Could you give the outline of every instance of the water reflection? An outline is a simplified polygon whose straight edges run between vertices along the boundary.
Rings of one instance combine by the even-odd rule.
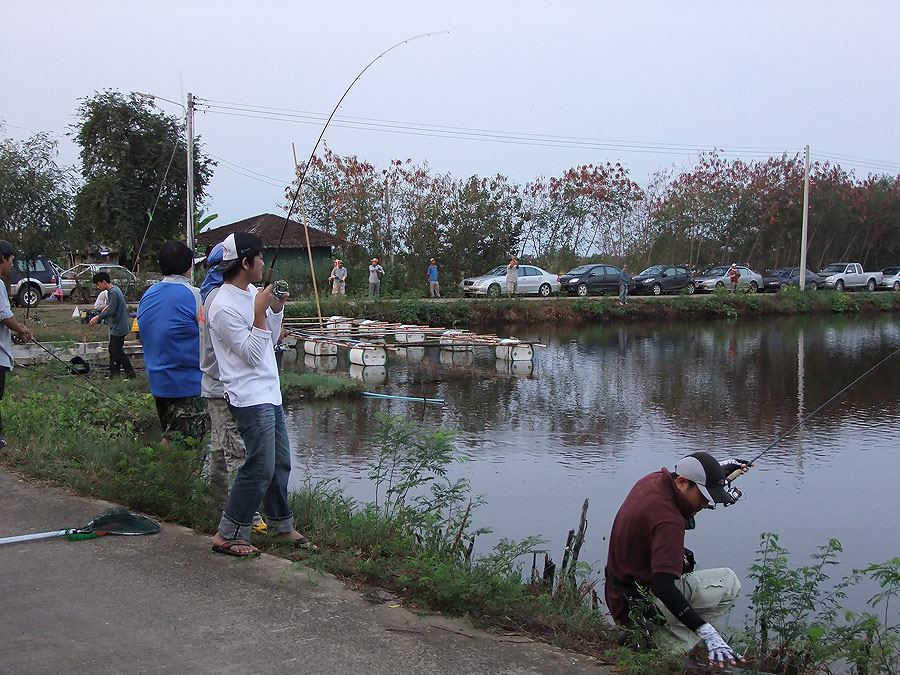
[[[379,393],[445,399],[444,407],[391,399],[299,405],[287,410],[298,470],[291,475],[295,487],[305,478],[343,477],[343,487],[359,499],[373,499],[371,488],[366,478],[375,412],[401,414],[431,427],[441,425],[458,431],[457,446],[474,461],[453,468],[454,475],[469,477],[474,491],[488,497],[475,525],[490,525],[496,532],[479,543],[487,549],[500,538],[543,534],[559,557],[568,529],[576,525],[582,499],[591,498],[590,529],[582,558],[603,568],[606,534],[621,500],[639,477],[701,448],[722,456],[753,456],[900,344],[900,320],[891,316],[776,319],[747,322],[598,326],[575,330],[558,327],[490,326],[490,330],[549,345],[536,350],[534,362],[499,362],[491,350],[449,352],[425,347],[410,360],[391,352],[386,366],[366,384]],[[778,531],[788,548],[807,555],[831,536],[844,542],[847,564],[861,566],[900,554],[900,536],[877,525],[898,506],[893,478],[900,470],[896,428],[900,415],[900,398],[895,383],[900,372],[900,358],[890,360],[808,424],[776,445],[741,482],[747,499],[733,508],[702,514],[689,542],[703,566],[731,565],[744,579],[761,531]],[[348,372],[345,352],[337,357],[336,372]]]

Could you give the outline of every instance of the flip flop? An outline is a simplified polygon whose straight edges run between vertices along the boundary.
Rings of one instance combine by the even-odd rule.
[[[260,554],[260,551],[251,545],[248,541],[241,539],[235,539],[233,540],[228,540],[224,543],[220,545],[212,544],[212,551],[227,555],[241,558],[250,557],[254,557]],[[238,546],[252,547],[251,552],[239,552],[233,549]]]
[[[311,542],[307,537],[301,536],[300,538],[291,540],[285,539],[276,539],[275,544],[283,546],[289,546],[292,550],[299,551],[305,551],[310,553],[317,554],[320,552],[319,547]]]

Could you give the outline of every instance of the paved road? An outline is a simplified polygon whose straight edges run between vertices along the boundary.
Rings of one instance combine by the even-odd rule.
[[[464,675],[597,674],[611,672],[594,660],[514,636],[498,637],[473,629],[464,622],[437,616],[417,616],[390,599],[371,602],[333,577],[321,575],[268,554],[254,560],[237,560],[211,552],[209,539],[180,526],[164,525],[161,534],[143,537],[112,537],[80,542],[58,539],[0,546],[0,672],[5,673],[290,673],[392,675]],[[61,489],[32,485],[0,469],[0,537],[83,525],[104,510],[109,504],[70,495]]]

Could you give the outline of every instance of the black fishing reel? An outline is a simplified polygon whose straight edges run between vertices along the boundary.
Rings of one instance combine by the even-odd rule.
[[[723,506],[727,508],[729,506],[735,503],[743,497],[743,492],[738,488],[733,485],[732,481],[726,479],[725,484],[725,491],[731,498],[732,501],[723,504]]]
[[[287,281],[283,280],[279,280],[274,282],[273,289],[273,295],[280,300],[283,300],[288,295],[289,291],[289,286]]]

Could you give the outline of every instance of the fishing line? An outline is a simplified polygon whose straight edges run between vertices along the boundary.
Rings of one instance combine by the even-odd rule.
[[[80,377],[98,392],[107,398],[111,400],[121,407],[132,416],[136,420],[140,421],[140,418],[131,410],[114,397],[95,384],[85,375],[74,370],[64,361],[44,345],[31,337],[32,342],[37,345],[51,356],[62,364],[67,370],[67,371]]]
[[[872,372],[898,353],[900,353],[900,348],[898,348],[863,373],[831,397],[812,412],[805,416],[793,426],[779,436],[768,446],[750,461],[754,463],[773,448],[791,433],[805,424],[825,408],[838,399],[850,389]]]
[[[776,438],[773,442],[747,463],[747,467],[752,465],[782,441],[786,437],[807,423],[828,406],[837,400],[864,378],[900,352],[900,348],[893,351],[844,387],[810,413],[802,418],[795,424]],[[730,486],[731,482],[743,473],[743,469],[738,469],[727,476],[726,483]],[[741,492],[735,488],[729,488],[736,500],[741,496]]]
[[[267,286],[271,283],[278,254],[288,223],[302,191],[303,181],[307,172],[313,161],[315,154],[324,134],[344,99],[354,85],[373,64],[388,53],[396,48],[415,40],[440,34],[449,33],[449,31],[440,31],[417,35],[399,42],[382,52],[368,63],[353,80],[344,92],[329,116],[319,135],[317,140],[298,180],[296,193],[292,201],[284,221],[282,229],[264,285]]]

